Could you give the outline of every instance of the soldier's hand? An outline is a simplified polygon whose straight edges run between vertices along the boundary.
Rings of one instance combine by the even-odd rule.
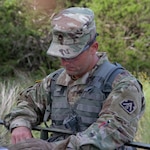
[[[8,147],[8,150],[55,150],[53,149],[57,146],[56,145],[55,143],[49,143],[45,141],[44,140],[31,138],[32,139],[27,139],[23,141],[16,144],[12,145]]]
[[[14,128],[12,131],[11,136],[11,143],[14,144],[19,143],[17,142],[24,141],[25,139],[29,139],[33,137],[30,129],[26,127],[16,127],[18,128]]]

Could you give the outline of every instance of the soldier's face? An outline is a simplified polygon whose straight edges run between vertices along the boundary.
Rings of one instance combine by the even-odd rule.
[[[65,59],[61,58],[61,65],[65,68],[67,73],[70,75],[79,76],[79,77],[83,75],[90,70],[95,60],[95,59],[97,48],[91,46],[91,47],[76,57],[72,59]]]

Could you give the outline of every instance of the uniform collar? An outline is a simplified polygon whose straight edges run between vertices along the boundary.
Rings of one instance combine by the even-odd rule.
[[[59,76],[56,82],[56,84],[66,86],[70,85],[69,84],[72,80],[70,76],[66,73],[66,70],[64,70]],[[80,78],[75,81],[72,82],[74,86],[75,85],[82,84],[86,84],[86,82],[89,76],[89,72],[88,72],[85,74]]]

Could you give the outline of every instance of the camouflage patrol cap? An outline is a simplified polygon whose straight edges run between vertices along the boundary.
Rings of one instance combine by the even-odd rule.
[[[77,56],[89,47],[91,42],[94,38],[95,41],[96,29],[94,18],[94,14],[92,10],[88,8],[75,7],[71,7],[60,12],[60,13],[53,17],[52,22],[51,20],[52,29],[52,33],[53,39],[49,48],[47,52],[48,55],[50,55],[63,58],[73,58]]]

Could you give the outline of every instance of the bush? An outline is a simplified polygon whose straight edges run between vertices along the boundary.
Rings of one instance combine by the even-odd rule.
[[[51,40],[50,27],[50,23],[49,21],[50,15],[46,14],[46,12],[39,11],[35,11],[32,7],[32,3],[30,3],[30,0],[12,0],[14,1],[7,0],[3,0],[0,4],[0,17],[1,21],[0,36],[0,64],[1,62],[0,71],[0,76],[2,77],[11,76],[15,76],[17,70],[20,70],[32,73],[34,73],[34,75],[38,74],[38,76],[48,74],[54,68],[58,67],[59,64],[58,64],[56,60],[54,64],[54,62],[55,58],[49,57],[45,54],[49,46]]]
[[[60,66],[58,60],[45,54],[49,46],[51,39],[51,35],[50,20],[51,14],[56,11],[54,10],[50,14],[43,10],[37,11],[34,7],[31,0],[2,0],[0,3],[0,18],[1,22],[0,26],[0,64],[1,62],[0,71],[0,76],[3,77],[11,76],[15,76],[17,71],[20,70],[32,73],[34,73],[34,77],[39,78],[40,76],[44,76],[50,72],[59,68]],[[121,0],[74,0],[72,1],[68,0],[65,7],[76,6],[82,6],[91,8],[95,12],[97,28],[99,35],[97,38],[100,46],[99,51],[106,51],[110,57],[111,61],[120,63],[124,66],[130,71],[143,71],[148,73],[149,76],[150,72],[150,42],[150,25],[149,27],[150,19],[150,6],[149,8],[150,2],[149,0],[136,1],[136,0]],[[61,9],[60,7],[57,7],[57,11]],[[57,0],[58,3],[61,0]]]
[[[146,72],[150,74],[150,37],[150,24],[149,26],[150,20],[150,1],[148,0],[137,1],[135,0],[82,0],[73,6],[82,6],[91,8],[94,11],[96,19],[97,31],[100,34],[97,38],[100,46],[99,51],[106,51],[110,57],[110,60],[114,62],[119,62],[129,70],[139,72],[137,71],[142,71]],[[70,5],[68,7],[73,5],[70,1],[66,4]]]

